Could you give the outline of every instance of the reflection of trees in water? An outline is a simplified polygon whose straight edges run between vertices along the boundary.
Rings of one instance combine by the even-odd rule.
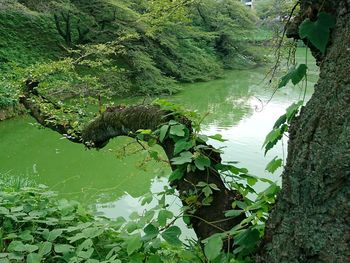
[[[60,136],[48,130],[38,129],[27,123],[34,122],[30,117],[20,117],[15,119],[2,122],[0,128],[0,149],[6,149],[6,151],[0,151],[1,166],[0,171],[11,171],[12,175],[28,177],[33,179],[36,183],[48,185],[51,190],[58,191],[61,198],[75,199],[84,204],[116,200],[127,192],[134,197],[141,196],[150,189],[152,178],[159,175],[166,175],[170,172],[168,168],[153,162],[149,162],[140,169],[140,165],[144,162],[145,155],[135,154],[118,159],[116,150],[129,142],[122,138],[111,141],[107,148],[100,151],[86,151],[83,146],[62,140]],[[34,175],[33,164],[38,172]]]
[[[184,91],[171,99],[178,103],[180,103],[188,107],[201,113],[209,112],[210,114],[205,119],[204,124],[213,124],[220,127],[229,127],[238,124],[241,119],[249,117],[253,113],[254,109],[251,105],[250,101],[255,94],[251,91],[251,86],[256,84],[263,78],[262,74],[252,72],[252,71],[245,70],[243,71],[234,71],[227,74],[225,78],[207,83],[201,83],[184,85]]]

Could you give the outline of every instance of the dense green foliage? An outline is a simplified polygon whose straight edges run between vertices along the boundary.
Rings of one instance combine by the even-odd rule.
[[[78,202],[74,201],[61,200],[56,197],[56,193],[50,191],[43,185],[27,187],[2,182],[0,189],[0,222],[1,226],[0,235],[0,262],[26,262],[30,263],[47,262],[88,262],[92,263],[99,262],[111,263],[130,262],[147,262],[151,263],[164,262],[201,262],[202,254],[194,242],[190,242],[186,249],[172,233],[176,228],[168,228],[162,231],[162,236],[169,244],[161,241],[154,229],[157,229],[150,222],[156,211],[149,211],[143,216],[132,215],[132,219],[128,224],[123,217],[112,220],[100,217],[95,217],[84,209]],[[161,210],[158,217],[162,217]]]
[[[15,91],[10,82],[14,79],[19,79],[11,73],[17,70],[41,62],[47,63],[63,58],[71,58],[73,65],[76,60],[80,62],[93,59],[95,67],[91,68],[91,64],[80,65],[74,69],[79,76],[95,77],[99,83],[115,95],[120,96],[125,95],[171,93],[176,91],[175,82],[205,81],[220,77],[223,69],[239,68],[255,65],[258,60],[248,50],[246,40],[254,34],[256,19],[253,13],[247,10],[239,1],[227,0],[218,2],[213,0],[176,2],[134,0],[130,1],[118,0],[111,1],[103,0],[85,1],[71,0],[32,1],[26,0],[2,1],[0,12],[0,26],[2,47],[0,53],[0,67],[3,73],[10,72],[10,75],[0,80],[0,108],[9,105],[16,100]],[[81,92],[76,83],[67,81],[62,92],[75,94]],[[96,57],[93,53],[106,48],[112,51]],[[96,64],[109,62],[108,68],[97,68]],[[86,93],[93,92],[94,87],[91,84]]]

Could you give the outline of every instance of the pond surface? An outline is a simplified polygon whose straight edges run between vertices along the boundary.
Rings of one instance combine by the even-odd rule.
[[[101,212],[110,217],[127,216],[132,212],[141,210],[138,197],[152,190],[156,192],[161,190],[166,183],[170,170],[166,165],[153,162],[144,162],[148,155],[142,154],[130,154],[138,149],[135,143],[124,149],[129,153],[123,158],[124,146],[133,142],[127,138],[116,138],[101,151],[87,150],[81,145],[71,143],[57,134],[47,129],[39,129],[33,125],[34,121],[31,117],[25,116],[6,121],[0,123],[0,173],[10,175],[18,175],[42,184],[49,185],[50,189],[59,191],[63,197],[76,199],[98,212]],[[209,113],[203,124],[203,133],[210,135],[220,133],[228,141],[215,146],[225,146],[223,159],[227,161],[238,161],[240,166],[247,167],[251,174],[272,179],[278,182],[280,171],[273,175],[269,174],[265,171],[266,164],[277,155],[282,157],[286,151],[286,144],[277,146],[265,157],[261,148],[265,137],[272,127],[277,118],[284,113],[286,108],[294,102],[302,99],[304,90],[300,87],[288,87],[275,93],[272,100],[268,103],[273,93],[273,89],[262,83],[268,68],[259,68],[252,70],[230,71],[225,74],[224,78],[210,82],[182,85],[182,92],[167,99],[204,114]],[[309,74],[312,80],[317,79],[317,70],[310,60],[310,70]],[[307,91],[307,98],[312,94],[312,88]],[[130,99],[126,102],[134,101],[137,99]],[[262,190],[263,186],[257,186]]]

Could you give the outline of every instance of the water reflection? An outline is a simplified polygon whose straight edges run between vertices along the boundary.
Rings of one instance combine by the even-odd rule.
[[[122,146],[130,142],[129,138],[118,138],[112,141],[105,149],[98,151],[88,151],[82,146],[67,141],[52,131],[34,128],[30,123],[35,121],[28,116],[0,123],[0,172],[10,172],[14,175],[21,175],[32,178],[39,183],[47,184],[52,190],[58,190],[63,197],[74,198],[92,207],[95,211],[103,213],[110,217],[127,216],[133,211],[142,211],[137,198],[150,190],[159,192],[166,183],[165,177],[170,173],[169,167],[153,162],[143,163],[147,157],[143,154],[136,154],[117,159],[118,153]],[[278,145],[265,158],[261,149],[265,137],[272,127],[275,121],[293,101],[300,99],[303,95],[303,90],[298,87],[288,87],[276,93],[272,101],[267,104],[273,91],[269,88],[261,85],[261,81],[265,76],[265,68],[255,70],[237,71],[226,72],[225,78],[209,82],[183,85],[183,92],[167,99],[184,105],[203,114],[209,112],[203,124],[204,133],[209,134],[221,133],[228,141],[223,144],[212,142],[218,146],[226,146],[223,158],[228,161],[239,161],[242,166],[247,166],[252,174],[272,178],[278,181],[278,173],[273,177],[264,171],[266,164],[276,155],[283,156],[282,145]],[[143,101],[135,98],[121,101],[125,103]],[[307,95],[311,96],[312,90],[309,90]],[[154,179],[157,175],[162,179]]]

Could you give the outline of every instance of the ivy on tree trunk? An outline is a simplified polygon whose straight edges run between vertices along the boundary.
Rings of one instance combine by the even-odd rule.
[[[350,37],[350,0],[334,1],[313,0],[313,1],[302,0],[300,14],[294,19],[294,23],[288,26],[293,29],[298,29],[300,23],[306,19],[315,21],[319,13],[323,12],[332,15],[336,18],[336,25],[331,32],[330,39],[324,54],[309,42],[305,41],[311,49],[320,67],[320,77],[312,97],[298,117],[293,120],[290,130],[287,162],[282,177],[282,190],[278,197],[276,204],[267,223],[265,235],[256,258],[255,262],[266,262],[272,263],[293,262],[321,262],[344,263],[350,261],[350,90],[350,53],[349,49]],[[289,31],[289,36],[299,36],[296,32]]]

